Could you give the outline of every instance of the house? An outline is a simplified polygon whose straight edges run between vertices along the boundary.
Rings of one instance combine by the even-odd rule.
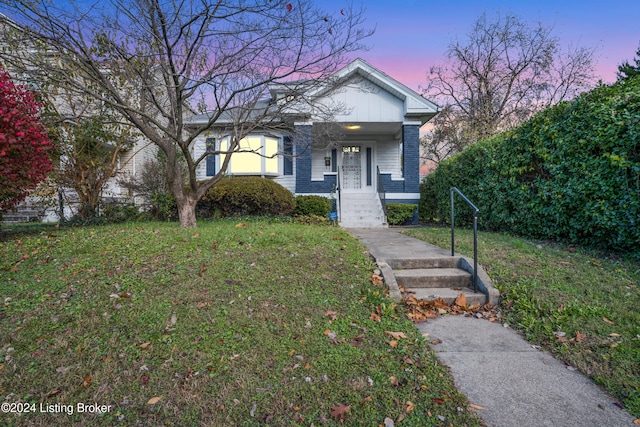
[[[361,59],[357,59],[334,74],[331,86],[310,89],[314,92],[304,96],[320,105],[338,105],[342,106],[329,123],[322,115],[295,108],[283,110],[292,124],[292,132],[268,130],[253,132],[241,142],[242,152],[234,152],[226,172],[231,175],[259,175],[273,179],[296,195],[319,195],[336,200],[339,223],[345,227],[378,227],[386,225],[385,203],[407,203],[418,204],[420,156],[419,129],[439,111],[436,105]],[[215,147],[215,151],[223,151],[228,145],[230,136],[225,133],[225,121],[222,117],[210,132],[198,138],[193,147],[195,158],[206,154],[208,147]],[[217,174],[226,154],[212,154],[202,164],[197,174],[200,180]],[[281,85],[271,88],[271,103],[289,95]],[[210,115],[193,115],[189,122],[194,126],[205,123]]]

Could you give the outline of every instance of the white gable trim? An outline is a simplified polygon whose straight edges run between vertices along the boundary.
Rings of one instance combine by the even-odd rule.
[[[439,111],[439,107],[416,92],[359,58],[358,58],[334,74],[334,78],[331,82],[337,85],[348,80],[353,76],[357,74],[375,84],[398,98],[404,102],[404,114],[408,119],[419,120],[421,125],[425,123]],[[331,86],[319,89],[317,89],[310,94],[315,97],[321,97],[335,88],[335,86]]]

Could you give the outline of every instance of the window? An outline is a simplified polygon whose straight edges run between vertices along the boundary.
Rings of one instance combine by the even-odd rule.
[[[279,138],[261,135],[253,135],[245,138],[240,141],[238,150],[232,154],[227,172],[228,174],[249,175],[275,175],[279,174],[279,161],[278,157],[279,149]],[[228,137],[220,141],[220,150],[223,151],[227,150],[229,146],[229,140]],[[224,162],[226,155],[221,153],[220,158],[220,164]]]
[[[293,145],[290,137],[286,136],[283,139],[283,175],[293,175]]]
[[[206,176],[214,176],[216,173],[216,154],[209,154],[206,158]],[[214,138],[206,138],[206,152],[215,152],[216,150],[215,144],[217,140]]]

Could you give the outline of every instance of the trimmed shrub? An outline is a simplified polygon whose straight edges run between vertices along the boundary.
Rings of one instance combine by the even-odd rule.
[[[295,204],[294,215],[301,216],[308,216],[327,217],[331,209],[331,201],[326,197],[314,195],[301,195],[295,197]]]
[[[413,219],[415,211],[418,209],[418,205],[412,204],[392,203],[388,203],[386,206],[387,221],[389,225],[405,225],[411,223]]]
[[[239,177],[225,177],[219,182],[197,203],[197,214],[200,218],[223,217],[246,215],[275,216],[289,215],[293,212],[295,205],[294,196],[290,191],[270,179],[252,176],[243,176]]]
[[[441,163],[437,170],[426,178],[421,185],[420,217],[448,222],[449,188],[456,185],[480,210],[479,222],[484,228],[510,232],[528,237],[559,240],[608,250],[640,252],[640,121],[640,77],[607,86],[602,85],[572,101],[558,104],[538,114],[518,128],[472,146],[455,156]],[[456,223],[463,224],[471,221],[471,211],[456,201]]]

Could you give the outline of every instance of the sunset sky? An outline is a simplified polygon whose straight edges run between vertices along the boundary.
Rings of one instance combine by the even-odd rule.
[[[358,56],[416,91],[425,84],[429,67],[444,60],[447,46],[453,39],[463,40],[472,27],[473,22],[485,11],[490,19],[498,12],[515,14],[527,22],[540,22],[553,28],[553,35],[560,38],[562,48],[571,44],[595,49],[596,73],[606,84],[615,81],[618,65],[625,60],[632,60],[640,43],[640,0],[611,0],[607,1],[583,0],[542,0],[527,2],[520,0],[453,0],[434,2],[423,0],[364,0],[367,27],[375,27],[375,34],[368,41],[370,50],[353,54],[354,58]],[[347,0],[325,0],[319,3],[327,10],[339,10],[347,4]],[[360,0],[354,0],[354,5],[360,5]]]

